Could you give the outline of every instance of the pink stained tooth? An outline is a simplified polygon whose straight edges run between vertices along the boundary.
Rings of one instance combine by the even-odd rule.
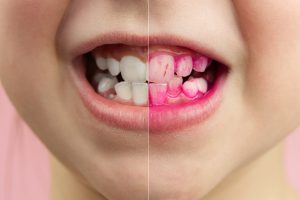
[[[169,81],[168,86],[168,88],[167,93],[169,97],[176,97],[181,93],[182,89],[183,78],[178,76],[174,76],[174,78],[173,79]]]
[[[154,57],[150,59],[149,68],[149,82],[160,83],[166,83],[173,79],[174,75],[174,68],[175,62],[173,56],[164,54],[159,55],[155,56]]]
[[[208,58],[204,56],[201,56],[196,58],[195,57],[193,65],[193,69],[198,72],[204,72],[209,64],[210,64],[211,60]]]
[[[182,89],[183,89],[183,93],[186,94],[184,95],[190,98],[196,97],[198,93],[198,89],[197,82],[196,83],[195,79],[192,79],[187,81],[183,84]]]
[[[197,81],[196,82],[198,90],[200,93],[204,94],[206,93],[208,89],[208,85],[207,81],[203,78],[198,78],[193,80]]]
[[[178,76],[186,77],[186,76],[190,75],[193,69],[193,61],[191,56],[185,55],[186,56],[181,56],[176,60],[176,64],[175,71]]]
[[[151,102],[154,105],[163,105],[165,103],[167,95],[167,84],[165,83],[160,84],[150,83],[149,86],[149,94]]]

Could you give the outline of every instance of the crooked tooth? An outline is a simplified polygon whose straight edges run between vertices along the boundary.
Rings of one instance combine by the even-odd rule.
[[[132,99],[132,90],[131,83],[127,82],[119,82],[121,83],[117,83],[114,87],[117,95],[120,99],[128,101]]]
[[[97,89],[98,93],[104,93],[114,88],[115,84],[119,83],[118,82],[117,78],[113,77],[103,77],[99,82]]]
[[[132,93],[133,103],[136,105],[147,105],[148,103],[148,84],[146,83],[132,83]]]
[[[129,82],[133,82],[142,83],[146,81],[146,64],[142,62],[139,58],[132,56],[125,56],[121,59],[120,64],[120,69],[122,77],[125,81]]]
[[[100,56],[96,56],[96,60],[95,58],[96,62],[97,67],[101,70],[105,70],[108,69],[107,63],[107,59]]]
[[[203,94],[205,94],[206,93],[208,89],[208,85],[207,81],[203,78],[199,78],[195,79],[197,85],[198,91],[202,93]]]
[[[107,60],[107,64],[108,70],[112,76],[117,76],[120,72],[120,62],[117,60],[113,58],[108,58]]]
[[[191,98],[195,97],[198,93],[198,88],[197,83],[195,79],[191,79],[187,81],[183,84],[182,88],[183,90],[183,92],[185,95],[186,96],[190,98]]]
[[[177,75],[180,76],[185,77],[191,74],[191,73],[193,69],[193,61],[191,56],[182,56],[178,58],[176,64],[176,70],[175,70]]]
[[[174,68],[175,62],[173,56],[169,55],[158,55],[150,59],[149,68],[149,80],[150,82],[159,83],[166,83],[173,79],[174,75]]]
[[[149,91],[151,102],[154,105],[163,105],[165,103],[167,95],[167,84],[165,83],[158,84],[154,83],[150,83],[149,86]]]
[[[193,69],[198,72],[204,72],[208,66],[211,62],[212,61],[208,58],[204,56],[202,56],[195,58],[195,59],[193,63]]]
[[[177,97],[181,92],[182,88],[183,78],[178,76],[174,76],[174,78],[168,82],[168,92],[167,90],[168,96],[173,97]]]

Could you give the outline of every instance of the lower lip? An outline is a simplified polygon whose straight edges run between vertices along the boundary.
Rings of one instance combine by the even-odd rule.
[[[214,84],[214,85],[206,95],[200,99],[194,100],[187,103],[175,105],[156,106],[144,107],[120,104],[120,103],[107,99],[97,94],[85,77],[85,67],[82,59],[78,58],[74,63],[71,72],[80,96],[84,104],[87,108],[95,117],[98,121],[114,127],[116,128],[128,130],[138,133],[144,132],[146,131],[152,134],[158,134],[175,132],[185,128],[196,124],[200,124],[207,120],[217,109],[220,105],[222,100],[222,93],[225,83],[227,73],[221,72]]]

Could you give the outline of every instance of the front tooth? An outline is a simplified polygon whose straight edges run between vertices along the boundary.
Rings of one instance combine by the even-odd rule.
[[[117,83],[115,86],[115,90],[117,95],[120,99],[128,101],[132,98],[132,94],[131,83],[130,83],[123,81],[124,82]]]
[[[169,55],[158,55],[150,59],[149,68],[149,80],[150,82],[159,83],[166,83],[173,79],[174,75],[174,68],[175,62],[173,56]]]
[[[176,67],[176,71],[175,69],[177,75],[180,76],[185,77],[191,74],[191,73],[193,69],[193,61],[191,56],[181,56],[181,57],[177,59]]]
[[[149,86],[149,92],[151,100],[151,103],[154,105],[163,105],[165,103],[167,95],[167,84],[165,83],[160,84],[150,83]]]
[[[147,105],[148,103],[148,84],[146,83],[132,83],[132,95],[133,101],[135,105]]]
[[[168,96],[173,97],[177,97],[181,92],[182,82],[183,84],[183,78],[179,76],[174,76],[174,78],[170,81],[168,83],[168,92],[167,90]]]
[[[120,62],[117,60],[113,58],[108,58],[107,60],[107,64],[108,70],[112,76],[117,76],[120,72]]]
[[[103,71],[107,69],[108,68],[107,65],[107,59],[99,56],[96,56],[96,64],[100,70],[104,70]]]
[[[125,56],[121,59],[120,64],[120,69],[122,77],[125,81],[129,82],[133,82],[142,83],[146,81],[146,64],[136,57],[132,56]]]
[[[114,87],[118,82],[117,78],[113,77],[102,77],[100,81],[97,88],[98,93],[103,93],[109,91],[109,90],[114,88]]]
[[[208,89],[208,85],[207,81],[203,78],[198,78],[196,79],[195,79],[197,86],[198,90],[203,94],[204,94],[206,93]]]

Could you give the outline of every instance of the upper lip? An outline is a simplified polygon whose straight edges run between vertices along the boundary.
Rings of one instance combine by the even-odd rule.
[[[97,118],[111,125],[121,128],[138,131],[141,130],[149,130],[154,132],[169,131],[175,128],[179,129],[187,125],[187,120],[183,120],[185,124],[180,125],[180,119],[190,118],[189,117],[179,116],[175,119],[177,113],[173,110],[168,111],[164,108],[160,110],[156,108],[152,110],[145,107],[126,106],[106,99],[96,94],[92,94],[92,89],[81,87],[79,90],[80,95],[87,106]],[[229,66],[227,63],[225,58],[212,46],[202,45],[201,42],[182,37],[182,36],[171,34],[144,36],[146,35],[136,35],[123,32],[113,32],[115,33],[110,33],[98,35],[78,45],[71,53],[74,60],[100,46],[106,44],[123,44],[135,46],[160,45],[179,46],[191,49],[202,54],[227,66]],[[215,111],[220,102],[220,94],[218,93],[212,96],[210,102],[201,101],[198,105],[193,104],[188,108],[178,108],[178,112],[190,112],[191,123],[197,121],[202,121]],[[203,111],[192,112],[199,106],[203,107]],[[166,119],[162,116],[165,112]],[[130,113],[135,116],[130,117]]]

